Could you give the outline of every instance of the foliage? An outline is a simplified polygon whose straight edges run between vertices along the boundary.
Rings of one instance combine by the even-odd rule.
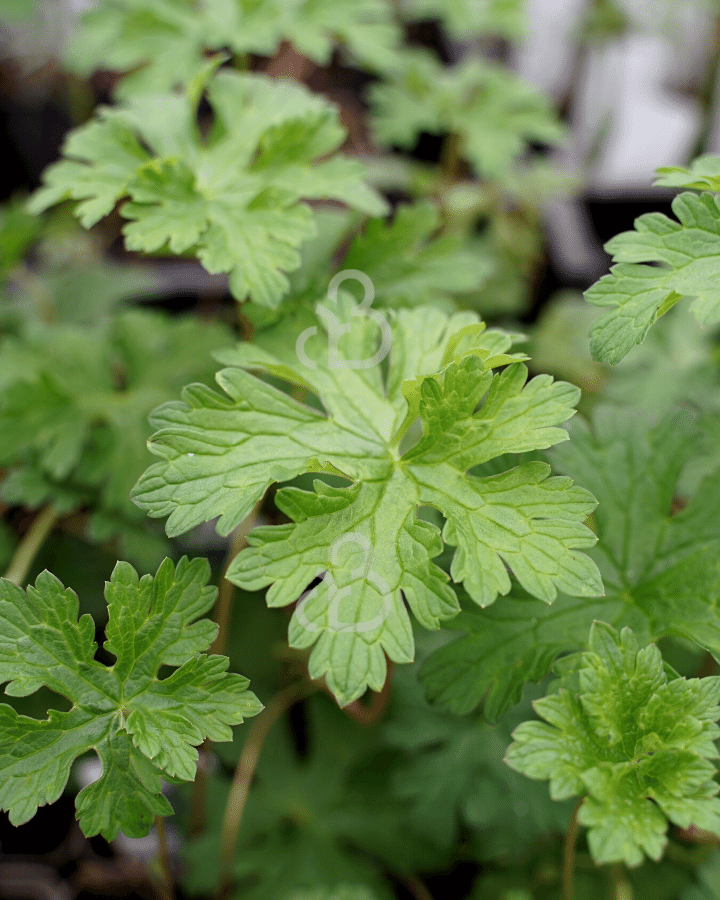
[[[162,540],[146,527],[144,518],[130,500],[130,490],[148,462],[146,442],[151,433],[147,419],[152,408],[172,397],[187,381],[210,379],[213,370],[210,352],[230,343],[228,331],[219,324],[201,324],[191,319],[172,320],[160,314],[134,309],[96,326],[50,325],[31,321],[16,335],[5,338],[0,351],[0,463],[9,470],[1,487],[3,500],[34,509],[51,501],[62,514],[90,506],[88,536],[99,541],[120,535],[120,550],[147,569],[157,565],[167,547]]]
[[[637,344],[641,343],[655,320],[684,298],[693,298],[689,307],[701,325],[716,325],[720,320],[720,305],[715,287],[720,255],[720,208],[718,197],[712,193],[695,194],[686,192],[673,199],[672,208],[676,221],[660,213],[647,213],[635,220],[635,230],[617,235],[604,246],[616,265],[586,292],[586,300],[598,306],[611,309],[594,322],[590,330],[591,348],[596,359],[617,363]],[[713,158],[701,159],[699,168],[691,172],[681,169],[658,170],[664,174],[658,183],[690,187],[712,187]]]
[[[250,292],[257,303],[275,306],[289,287],[286,272],[299,267],[298,245],[314,235],[312,212],[300,199],[339,200],[373,215],[384,211],[384,201],[362,183],[362,165],[340,156],[312,164],[341,145],[345,134],[330,104],[293,83],[224,71],[215,74],[206,90],[216,117],[209,135],[204,140],[196,122],[197,103],[210,69],[184,94],[146,95],[135,97],[123,108],[104,108],[92,122],[72,132],[63,149],[66,158],[45,170],[46,185],[32,197],[31,209],[38,212],[68,197],[78,201],[75,214],[87,228],[109,213],[120,199],[129,198],[120,211],[130,221],[123,228],[128,249],[155,252],[167,247],[173,253],[193,252],[210,273],[229,272],[231,293],[242,301]]]
[[[412,149],[421,132],[457,134],[460,144],[458,154],[469,162],[478,176],[503,177],[524,151],[529,140],[554,145],[562,140],[564,131],[545,98],[528,84],[510,74],[501,66],[469,57],[448,70],[427,51],[412,50],[400,56],[388,80],[375,85],[370,94],[374,109],[375,136],[381,145]]]
[[[411,21],[415,20],[439,18],[450,34],[457,39],[484,34],[497,34],[512,40],[520,40],[525,34],[525,18],[522,0],[482,0],[478,3],[473,0],[405,0],[403,7],[404,16]]]
[[[294,368],[246,344],[220,357],[233,365],[216,376],[227,397],[199,387],[186,390],[182,401],[155,410],[152,421],[159,429],[149,446],[164,460],[147,470],[134,492],[135,501],[153,517],[169,515],[166,532],[172,536],[219,515],[218,532],[227,533],[239,524],[273,481],[286,481],[306,471],[335,473],[351,483],[338,487],[316,479],[311,492],[292,487],[279,491],[274,502],[295,524],[256,529],[228,571],[228,579],[251,591],[272,584],[266,599],[270,606],[287,606],[319,576],[328,573],[295,610],[290,626],[290,644],[301,648],[315,645],[310,662],[311,677],[323,676],[341,703],[352,702],[369,686],[379,691],[386,677],[385,655],[399,663],[413,659],[412,631],[402,595],[421,624],[430,629],[457,612],[456,596],[444,572],[430,561],[443,549],[438,527],[416,516],[417,505],[438,508],[447,518],[442,538],[457,548],[449,571],[454,582],[463,583],[475,602],[485,607],[511,588],[506,564],[526,589],[549,604],[559,589],[584,597],[602,592],[594,564],[575,549],[593,545],[595,536],[581,523],[595,506],[592,496],[566,479],[549,478],[549,466],[534,462],[486,479],[466,475],[467,470],[505,452],[540,449],[567,438],[556,426],[571,416],[578,393],[569,385],[540,376],[526,384],[527,370],[509,354],[509,337],[485,329],[471,313],[449,318],[430,308],[401,312],[393,320],[390,365],[385,385],[377,368],[345,369],[316,359],[319,341],[307,342],[306,366]],[[357,316],[340,348],[341,360],[367,360],[375,349],[374,322]],[[245,370],[263,370],[316,393],[327,415],[301,404]],[[423,436],[402,454],[398,449],[419,414]],[[492,375],[491,367],[512,363],[501,375]]]
[[[82,38],[71,43],[65,56],[69,69],[87,76],[97,69],[111,69],[129,73],[121,82],[117,95],[124,97],[147,92],[165,92],[180,84],[189,83],[207,51],[231,49],[233,53],[272,56],[284,41],[290,41],[299,52],[322,65],[328,64],[337,45],[345,48],[364,65],[375,68],[389,63],[398,40],[398,32],[392,21],[388,5],[381,0],[266,0],[260,3],[247,0],[110,0],[83,15]]]
[[[77,795],[79,825],[86,834],[145,836],[157,818],[159,855],[141,892],[173,895],[170,848],[177,845],[183,894],[247,900],[392,900],[400,896],[532,900],[574,896],[672,900],[712,895],[716,861],[706,845],[720,838],[715,768],[718,709],[720,447],[717,315],[718,156],[658,171],[658,184],[677,191],[672,218],[651,212],[607,245],[615,264],[581,299],[544,295],[556,273],[546,267],[546,205],[579,191],[581,178],[557,166],[565,128],[551,101],[502,64],[525,29],[521,3],[511,0],[102,0],[81,20],[67,57],[86,82],[51,65],[36,74],[76,124],[28,205],[19,196],[0,208],[0,563],[0,676],[10,705],[0,705],[0,803],[19,824],[66,791],[74,761],[88,755],[101,776]],[[593,2],[575,36],[580,52],[633,25],[614,3]],[[241,722],[263,709],[238,671],[248,674],[268,708],[247,728]],[[164,292],[157,275],[171,269],[183,299]],[[179,812],[164,842],[159,820],[172,811],[166,793]],[[221,585],[215,605],[208,555]],[[451,872],[471,873],[465,885],[450,884]],[[93,97],[119,101],[92,111]],[[682,313],[686,297],[701,327]],[[104,597],[99,586],[118,558]]]
[[[650,641],[670,634],[691,640],[720,657],[720,635],[715,624],[720,597],[716,561],[720,545],[715,520],[720,480],[716,471],[704,481],[681,512],[673,510],[673,500],[684,463],[688,460],[699,434],[687,414],[670,413],[653,427],[638,419],[636,412],[608,406],[596,410],[592,429],[579,419],[570,426],[571,441],[551,452],[556,467],[591,489],[599,502],[593,517],[599,543],[588,551],[601,572],[606,598],[590,603],[560,596],[550,608],[516,589],[488,610],[465,608],[449,625],[464,636],[438,649],[423,665],[422,677],[431,699],[456,713],[467,713],[483,702],[485,717],[494,722],[520,699],[525,682],[542,680],[559,653],[582,647],[594,618],[620,626],[628,625]]]
[[[373,754],[378,739],[373,729],[362,729],[325,697],[313,697],[306,705],[308,749],[305,759],[299,756],[288,728],[275,729],[264,744],[256,775],[255,787],[249,796],[234,866],[236,887],[233,896],[250,900],[273,900],[286,894],[320,888],[329,891],[349,882],[366,885],[382,900],[393,896],[382,876],[383,868],[406,870],[440,858],[435,850],[418,839],[411,841],[397,831],[398,801],[389,794],[388,776]],[[187,848],[192,865],[184,887],[193,895],[211,893],[217,888],[219,828],[230,782],[221,772],[212,778],[209,794],[208,830]]]
[[[558,800],[582,794],[585,798],[578,812],[578,822],[589,827],[588,842],[596,862],[624,861],[631,866],[639,865],[645,854],[658,860],[666,843],[667,819],[687,829],[691,824],[718,833],[720,829],[720,801],[716,796],[720,787],[712,780],[716,769],[709,760],[718,756],[714,742],[720,735],[716,721],[720,716],[720,678],[689,679],[668,676],[656,645],[640,649],[630,628],[619,633],[598,621],[591,628],[588,650],[583,654],[578,672],[561,679],[558,693],[537,700],[533,706],[544,722],[525,722],[515,730],[506,763],[531,778],[549,779],[551,796]]]
[[[111,667],[95,661],[94,623],[89,615],[78,617],[78,597],[46,571],[26,593],[6,580],[0,581],[0,616],[3,624],[0,648],[0,673],[8,696],[24,697],[45,685],[73,702],[69,712],[51,711],[47,719],[38,720],[19,715],[10,705],[0,705],[0,769],[4,773],[0,802],[15,826],[32,818],[38,806],[55,801],[65,788],[74,759],[93,749],[104,767],[100,778],[77,795],[77,811],[83,833],[114,838],[120,828],[131,838],[148,834],[154,815],[167,815],[173,810],[161,792],[161,780],[193,780],[198,756],[196,748],[206,737],[221,741],[231,739],[230,726],[258,713],[263,707],[247,689],[248,679],[226,672],[228,659],[201,653],[209,646],[218,627],[203,617],[213,605],[215,590],[207,585],[209,567],[205,561],[182,559],[176,567],[166,559],[155,576],[140,577],[128,563],[118,563],[106,588],[109,618],[103,650],[117,658]],[[171,676],[157,678],[162,665],[176,667]]]

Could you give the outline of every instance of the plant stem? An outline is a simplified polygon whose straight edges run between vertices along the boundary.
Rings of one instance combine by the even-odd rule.
[[[47,505],[38,513],[18,546],[5,574],[6,579],[17,585],[22,586],[27,578],[28,572],[37,553],[42,545],[49,535],[60,516],[58,510],[52,505]]]
[[[306,695],[318,689],[316,685],[306,682],[296,682],[278,693],[270,700],[264,710],[253,720],[234,774],[227,801],[222,826],[220,840],[220,877],[216,897],[220,900],[226,898],[232,886],[233,866],[238,835],[251,783],[263,745],[271,728],[289,709],[293,704]]]
[[[442,181],[446,184],[452,184],[457,180],[461,163],[460,155],[459,138],[457,134],[453,133],[449,133],[445,138],[442,146],[440,158],[441,176]]]
[[[174,883],[171,866],[166,832],[164,822],[163,816],[155,816],[155,822],[158,838],[158,861],[164,879],[165,893],[167,900],[174,900],[175,894],[174,887]]]
[[[407,876],[402,879],[402,882],[417,900],[433,900],[433,898],[424,882],[418,876]]]
[[[189,806],[187,831],[190,838],[204,833],[206,825],[206,802],[208,778],[207,769],[210,761],[211,741],[206,738],[199,750],[199,754],[195,779],[192,785]]]
[[[259,501],[250,513],[234,532],[224,563],[218,589],[218,595],[214,611],[214,618],[219,627],[217,634],[208,652],[212,654],[223,654],[226,648],[232,613],[234,593],[234,585],[224,577],[237,554],[247,545],[247,537],[256,522],[263,501]],[[207,786],[207,767],[212,744],[210,740],[206,738],[200,749],[196,776],[191,791],[188,825],[188,834],[193,835],[201,834],[205,828],[205,813]]]
[[[255,525],[262,503],[261,499],[243,522],[238,526],[233,535],[226,557],[219,583],[218,596],[214,612],[214,617],[219,627],[218,632],[209,650],[209,654],[223,654],[225,650],[232,612],[234,592],[234,586],[225,576],[230,566],[238,554],[247,544],[247,536]]]
[[[611,869],[612,889],[612,900],[633,900],[633,893],[631,885],[625,877],[624,873],[624,869],[621,863],[614,863]]]
[[[571,817],[566,834],[563,853],[563,869],[562,874],[563,896],[563,900],[574,900],[573,875],[574,871],[576,844],[579,831],[578,813],[584,798],[580,798],[576,804]]]

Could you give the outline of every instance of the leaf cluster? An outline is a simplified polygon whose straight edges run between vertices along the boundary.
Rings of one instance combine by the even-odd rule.
[[[658,649],[653,645],[640,649],[632,632],[626,628],[620,633],[598,621],[591,628],[588,650],[582,654],[578,673],[572,672],[560,679],[558,692],[537,700],[533,706],[543,722],[524,722],[513,733],[514,740],[505,757],[509,766],[534,779],[549,779],[551,796],[559,800],[579,795],[585,797],[578,811],[578,821],[589,828],[588,841],[594,859],[599,862],[623,861],[630,866],[638,865],[645,855],[658,860],[665,846],[668,820],[684,828],[694,826],[720,833],[720,802],[712,759],[718,756],[714,742],[720,735],[716,722],[720,715],[720,678],[688,679],[668,676]]]
[[[374,216],[386,211],[385,202],[363,182],[363,165],[338,155],[319,161],[337,149],[346,135],[333,106],[294,82],[222,70],[212,76],[218,60],[207,65],[187,92],[135,96],[123,107],[103,107],[92,121],[70,133],[63,150],[65,159],[50,166],[44,174],[45,185],[31,199],[30,208],[37,213],[65,199],[77,200],[76,214],[85,227],[91,227],[126,197],[120,213],[129,220],[123,229],[127,249],[148,252],[194,253],[210,273],[228,273],[232,295],[243,301],[249,294],[259,305],[276,306],[289,287],[287,273],[301,264],[297,248],[315,233],[312,212],[303,199],[336,200]],[[197,123],[197,105],[208,78],[207,97],[215,118],[206,135]]]

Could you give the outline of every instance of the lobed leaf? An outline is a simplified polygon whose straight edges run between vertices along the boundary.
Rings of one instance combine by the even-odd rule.
[[[210,352],[230,342],[227,329],[189,319],[172,320],[155,312],[132,310],[96,326],[26,324],[17,336],[4,339],[0,363],[0,463],[9,470],[1,487],[4,500],[34,508],[51,501],[64,513],[89,504],[92,508],[88,534],[98,541],[121,535],[123,549],[145,565],[156,566],[166,551],[165,541],[153,536],[128,494],[147,462],[145,444],[151,433],[148,416],[153,407],[175,395],[188,380],[210,378]]]
[[[194,779],[199,745],[207,736],[216,741],[231,740],[231,727],[263,709],[242,676],[227,673],[228,658],[203,654],[214,638],[218,626],[204,617],[213,605],[216,589],[207,586],[210,570],[206,560],[181,559],[176,566],[167,558],[154,576],[140,577],[128,563],[118,562],[105,589],[109,618],[104,649],[117,658],[111,667],[96,661],[95,626],[89,614],[78,618],[78,597],[46,570],[26,592],[5,580],[0,580],[0,678],[9,696],[28,696],[44,685],[73,702],[69,712],[51,711],[43,721],[23,716],[7,705],[0,705],[0,804],[15,826],[30,820],[39,806],[56,801],[64,789],[74,760],[92,749],[103,764],[100,778],[77,795],[77,812],[81,828],[88,837],[100,833],[111,841],[121,828],[130,838],[148,834],[155,815],[169,815],[173,810],[161,792],[163,775],[171,779]],[[162,666],[178,666],[168,677],[158,678]]]
[[[513,740],[505,759],[511,768],[535,779],[549,779],[552,799],[584,795],[577,819],[589,828],[588,841],[592,857],[599,863],[624,861],[629,867],[641,864],[644,854],[657,861],[666,845],[667,820],[686,828],[692,825],[720,833],[720,801],[716,796],[720,787],[712,780],[716,769],[709,760],[718,756],[714,742],[720,735],[720,729],[715,723],[720,716],[720,678],[668,680],[659,650],[653,645],[640,649],[630,628],[619,633],[600,621],[591,627],[588,650],[582,655],[577,691],[574,673],[561,679],[559,692],[534,702],[535,710],[544,722],[524,722],[513,733]]]
[[[510,73],[506,68],[484,60],[468,57],[448,69],[426,51],[413,50],[405,53],[399,58],[387,81],[373,86],[370,95],[374,110],[374,132],[380,145],[412,149],[421,133],[456,135],[460,141],[459,154],[471,164],[476,174],[481,177],[499,178],[508,173],[531,141],[557,145],[564,137],[564,129],[545,98],[532,87]]]
[[[682,193],[673,200],[672,209],[677,221],[659,213],[644,214],[635,220],[635,230],[617,235],[604,246],[617,264],[584,294],[591,304],[610,309],[593,323],[590,330],[591,349],[595,358],[615,364],[636,345],[642,342],[653,323],[682,298],[691,298],[690,308],[701,325],[712,325],[720,322],[720,294],[715,286],[720,268],[720,199],[712,194]]]
[[[682,511],[675,512],[673,506],[679,476],[698,439],[694,424],[689,416],[671,412],[652,428],[635,412],[607,406],[596,409],[592,428],[578,418],[570,425],[571,440],[550,451],[554,466],[591,490],[600,502],[593,516],[599,542],[587,552],[599,567],[606,593],[605,599],[593,602],[560,596],[550,608],[517,590],[485,611],[466,607],[449,626],[463,635],[437,650],[424,663],[420,674],[430,700],[455,713],[466,714],[482,703],[485,717],[493,722],[520,699],[525,682],[542,680],[557,655],[582,648],[593,619],[601,619],[619,627],[627,625],[648,641],[671,635],[695,642],[720,659],[720,631],[717,627],[720,591],[717,567],[720,533],[715,512],[720,501],[720,477],[716,474],[706,479]]]
[[[71,70],[86,77],[98,68],[128,72],[120,83],[117,93],[124,98],[140,93],[167,91],[178,85],[190,82],[207,52],[231,49],[234,53],[272,56],[284,41],[288,41],[301,53],[321,65],[329,64],[335,47],[339,45],[364,65],[373,68],[390,63],[399,38],[387,4],[378,0],[231,0],[109,0],[81,17],[79,37],[67,48],[66,63]]]
[[[251,591],[268,586],[267,604],[280,607],[298,601],[289,629],[290,645],[313,648],[309,666],[312,677],[324,676],[341,703],[351,702],[369,687],[379,691],[386,675],[386,656],[398,662],[412,661],[414,643],[406,602],[419,622],[429,629],[458,612],[457,598],[446,574],[433,561],[446,543],[456,547],[449,573],[483,607],[511,589],[508,566],[528,592],[550,604],[559,590],[588,597],[603,592],[596,568],[579,549],[592,546],[596,538],[582,523],[595,506],[593,497],[564,478],[551,478],[547,464],[530,463],[487,478],[467,474],[469,469],[509,451],[520,452],[549,446],[567,437],[559,425],[572,415],[578,391],[543,375],[527,383],[527,370],[509,353],[510,338],[487,330],[470,312],[448,317],[428,307],[393,315],[390,366],[385,380],[378,368],[342,369],[322,356],[322,318],[306,343],[305,364],[293,366],[246,344],[220,358],[231,365],[216,377],[225,394],[198,387],[187,388],[181,402],[166,404],[154,413],[153,423],[160,428],[149,445],[161,459],[138,481],[134,500],[153,517],[169,516],[167,530],[172,536],[219,515],[218,530],[224,534],[239,525],[272,482],[288,481],[305,472],[332,473],[343,480],[338,486],[316,479],[312,492],[287,486],[276,493],[276,503],[291,521],[286,525],[257,528],[226,574],[231,581]],[[353,315],[349,304],[338,349],[342,359],[366,360],[376,349],[377,320]],[[248,372],[249,368],[277,376],[317,395],[325,410],[312,409]],[[437,508],[447,519],[443,531],[417,516],[422,506]],[[406,449],[402,441],[419,415],[423,436]],[[494,375],[491,366],[511,364],[501,375]]]
[[[97,119],[71,133],[64,148],[65,159],[49,167],[44,174],[45,185],[31,199],[30,208],[36,213],[64,199],[80,200],[75,213],[88,228],[126,197],[121,213],[129,221],[123,229],[128,249],[152,253],[167,248],[174,253],[193,252],[210,273],[229,273],[231,293],[241,301],[249,295],[260,305],[276,306],[289,286],[287,274],[301,264],[297,248],[315,233],[312,212],[302,199],[335,200],[375,216],[384,212],[387,204],[363,182],[363,165],[340,155],[317,161],[336,150],[345,137],[335,110],[328,102],[292,81],[227,71],[210,76],[217,60],[210,62],[193,87],[184,94],[160,94],[137,96],[122,108],[102,108]],[[196,105],[207,80],[207,96],[216,118],[207,140],[202,138],[196,123]]]

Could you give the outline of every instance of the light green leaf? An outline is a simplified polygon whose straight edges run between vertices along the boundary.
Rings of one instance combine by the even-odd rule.
[[[502,36],[510,40],[519,40],[524,36],[526,28],[526,18],[523,0],[463,0],[405,0],[402,6],[404,16],[411,21],[426,19],[440,19],[444,26],[455,39],[464,40],[469,37],[489,34]]]
[[[720,156],[708,154],[697,157],[688,167],[678,166],[660,167],[656,171],[655,185],[666,187],[690,189],[720,193]]]
[[[243,676],[227,673],[227,657],[202,655],[213,639],[218,627],[204,616],[214,604],[215,589],[207,586],[210,570],[206,560],[181,559],[176,568],[167,558],[154,576],[139,577],[129,563],[119,562],[105,588],[109,618],[104,649],[117,658],[110,668],[95,660],[95,627],[90,615],[78,617],[78,598],[46,570],[26,592],[5,580],[0,581],[0,678],[10,696],[28,696],[44,685],[73,702],[69,712],[51,711],[44,721],[21,716],[9,706],[0,704],[0,804],[15,826],[31,819],[40,805],[54,802],[65,788],[74,759],[94,749],[103,765],[102,777],[77,795],[77,810],[81,828],[87,836],[102,833],[109,841],[122,829],[130,838],[148,834],[155,815],[169,815],[173,809],[161,793],[162,775],[181,780],[194,779],[199,745],[206,736],[217,742],[232,739],[231,727],[262,710]],[[169,677],[157,678],[162,666],[179,666]]]
[[[421,132],[440,134],[448,132],[459,137],[459,154],[471,164],[478,176],[496,178],[508,173],[531,141],[557,145],[563,138],[564,130],[545,97],[503,67],[485,60],[469,57],[448,69],[427,51],[411,50],[400,56],[388,81],[373,86],[370,95],[374,110],[374,128],[377,141],[384,146],[396,145],[406,149],[413,148]]]
[[[191,81],[206,52],[230,49],[235,53],[272,56],[284,40],[292,43],[298,51],[321,65],[329,64],[336,45],[345,48],[362,64],[374,68],[390,64],[399,36],[387,4],[378,0],[216,0],[108,0],[82,17],[79,34],[67,49],[66,63],[71,70],[87,77],[96,69],[131,70],[120,82],[117,95],[124,97],[147,92],[161,92]]]
[[[535,710],[545,722],[524,722],[513,732],[514,742],[507,751],[506,762],[514,769],[534,779],[549,779],[552,799],[586,795],[578,814],[578,821],[589,828],[588,841],[593,859],[599,863],[623,861],[630,866],[640,865],[645,855],[659,860],[666,843],[667,820],[687,829],[691,824],[720,834],[720,801],[716,796],[720,788],[713,780],[715,767],[709,760],[718,756],[714,742],[720,735],[716,722],[720,715],[720,678],[668,680],[659,650],[653,644],[640,650],[632,631],[626,628],[619,634],[605,623],[595,622],[590,632],[589,649],[583,654],[579,677],[579,693],[574,685],[574,674],[561,681],[560,692],[534,702]]]
[[[610,309],[594,322],[590,330],[591,348],[595,359],[617,364],[636,344],[641,343],[655,320],[682,298],[693,298],[689,308],[701,325],[717,324],[720,320],[720,294],[716,286],[720,267],[720,201],[715,195],[684,193],[673,199],[672,208],[678,222],[660,213],[648,213],[635,220],[635,230],[617,235],[604,246],[617,264],[584,294],[589,303]]]
[[[445,573],[432,561],[446,543],[457,547],[449,572],[479,605],[488,605],[512,586],[507,567],[529,592],[550,604],[558,591],[589,597],[603,592],[596,568],[579,549],[592,546],[596,538],[582,523],[595,506],[593,497],[566,479],[550,478],[549,465],[533,462],[490,477],[470,476],[467,470],[502,454],[547,447],[567,437],[559,425],[572,415],[579,391],[542,375],[527,383],[527,370],[509,356],[510,338],[484,329],[471,312],[448,317],[430,307],[399,311],[392,317],[390,366],[385,380],[378,366],[356,370],[329,365],[322,350],[322,324],[306,345],[306,365],[291,366],[247,344],[218,358],[233,365],[217,374],[224,395],[199,386],[186,389],[181,402],[166,404],[152,415],[159,429],[149,446],[163,459],[144,474],[134,491],[135,501],[153,517],[168,516],[167,531],[172,536],[219,515],[218,530],[226,534],[242,521],[270,484],[289,480],[305,472],[333,472],[347,480],[341,487],[316,480],[312,492],[289,487],[277,492],[276,504],[292,520],[290,524],[256,529],[227,574],[234,583],[253,591],[269,585],[267,604],[280,607],[299,600],[288,632],[293,647],[315,646],[309,662],[312,678],[323,675],[342,704],[357,698],[369,686],[378,691],[386,678],[386,655],[400,663],[413,659],[413,636],[405,602],[426,629],[457,613],[457,599]],[[347,315],[338,360],[367,360],[376,350],[378,324],[365,317]],[[263,370],[317,394],[325,412],[306,406],[245,370]],[[416,514],[422,505],[439,509],[447,519],[443,532]],[[407,449],[402,442],[419,414],[423,436]],[[512,363],[501,375],[493,375],[490,366]],[[323,580],[308,593],[303,593],[318,576]]]
[[[316,162],[336,150],[345,137],[334,107],[294,82],[223,70],[212,78],[206,91],[216,119],[207,139],[202,139],[195,121],[198,93],[138,96],[121,109],[102,108],[99,118],[71,133],[64,150],[66,158],[45,170],[45,186],[32,197],[31,210],[40,211],[64,199],[82,199],[75,212],[87,228],[109,212],[118,200],[128,197],[120,212],[129,222],[123,229],[128,249],[153,253],[167,248],[174,253],[193,252],[210,273],[229,272],[231,292],[241,301],[249,295],[258,303],[274,307],[289,288],[287,273],[300,266],[298,247],[315,233],[312,212],[302,199],[336,200],[375,216],[384,212],[387,204],[362,181],[363,165],[340,155]]]

